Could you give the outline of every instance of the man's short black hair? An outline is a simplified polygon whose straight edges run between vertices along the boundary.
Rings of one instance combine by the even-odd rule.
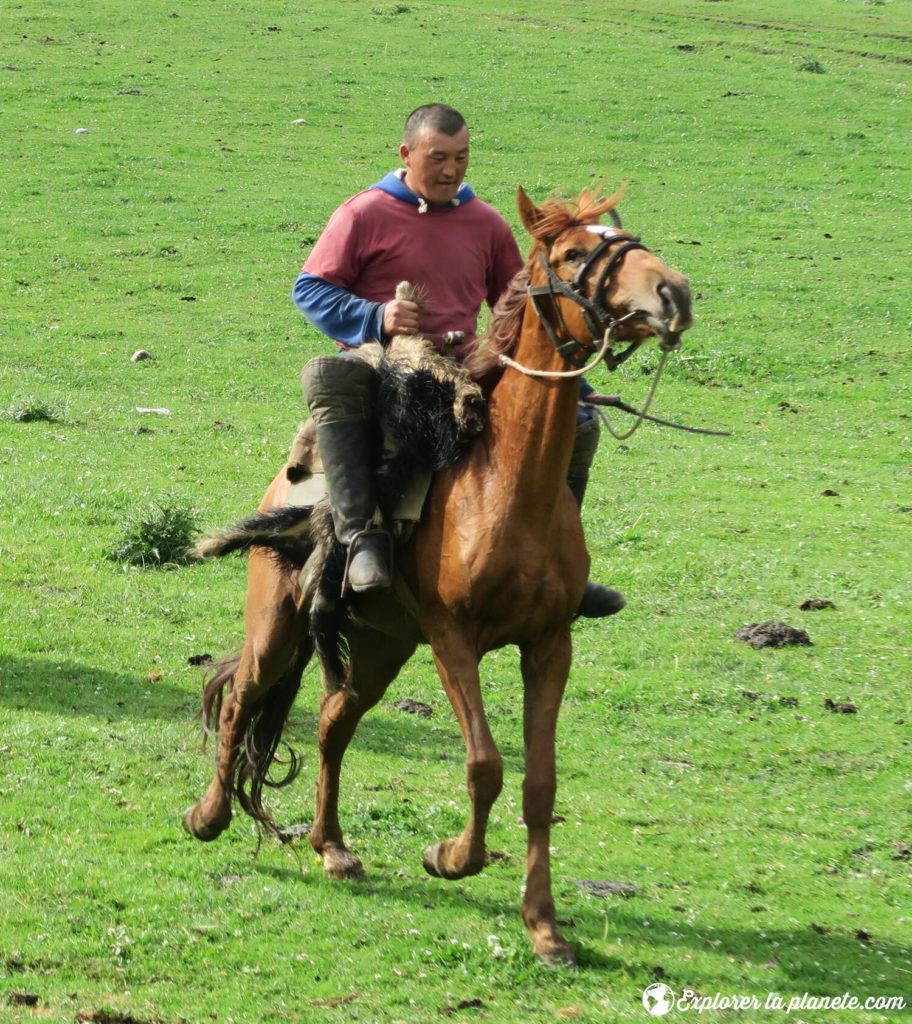
[[[408,117],[405,124],[403,135],[403,140],[406,145],[413,145],[421,133],[427,129],[450,136],[454,136],[467,127],[465,120],[457,110],[444,104],[436,103],[421,106],[413,111]]]

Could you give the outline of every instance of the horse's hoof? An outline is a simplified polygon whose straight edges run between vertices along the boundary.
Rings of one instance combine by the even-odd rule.
[[[199,804],[194,804],[183,814],[182,823],[184,828],[191,836],[206,843],[214,840],[227,828],[228,822],[199,822]]]
[[[433,877],[441,878],[445,876],[441,872],[438,861],[441,843],[438,842],[432,846],[427,847],[423,854],[423,866],[426,872]]]
[[[426,848],[423,855],[423,865],[426,872],[433,877],[449,880],[455,880],[474,875],[483,871],[484,863],[483,859],[478,865],[468,862],[460,868],[448,868],[444,863],[444,854],[451,842],[444,840]]]
[[[544,951],[536,951],[537,957],[547,966],[551,967],[573,969],[577,967],[577,962],[575,954],[572,947],[568,944],[567,945]]]
[[[364,881],[365,873],[361,860],[347,849],[343,851],[327,851],[322,855],[324,874],[327,878],[334,880],[343,880]]]

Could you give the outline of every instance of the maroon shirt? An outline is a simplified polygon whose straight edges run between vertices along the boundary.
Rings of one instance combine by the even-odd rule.
[[[422,289],[428,302],[420,323],[420,330],[439,343],[440,336],[451,331],[464,331],[467,340],[456,353],[463,356],[475,346],[478,314],[484,301],[493,306],[523,263],[511,229],[499,213],[464,186],[465,201],[445,207],[422,207],[395,175],[389,175],[379,185],[355,195],[336,210],[305,263],[302,270],[369,302],[385,303],[393,299],[397,284],[406,280]]]

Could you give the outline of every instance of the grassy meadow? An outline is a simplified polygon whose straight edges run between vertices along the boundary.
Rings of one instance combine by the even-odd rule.
[[[91,1021],[107,1024],[480,1021],[502,1023],[647,1021],[641,993],[659,981],[681,996],[756,997],[761,1008],[690,1011],[704,1021],[883,1022],[912,1007],[912,721],[909,233],[910,7],[899,0],[639,0],[635,2],[425,0],[199,0],[193,3],[39,0],[0,8],[0,1022]],[[490,716],[508,771],[489,837],[496,860],[480,877],[444,884],[421,870],[423,846],[460,829],[466,812],[462,739],[425,649],[360,728],[347,762],[342,821],[368,872],[363,884],[327,883],[307,844],[261,846],[246,818],[208,847],[183,834],[179,815],[205,789],[211,770],[196,718],[205,670],[190,663],[240,646],[246,563],[133,565],[124,541],[151,507],[175,508],[201,530],[225,525],[253,510],[304,416],[297,372],[328,345],[290,304],[290,286],[334,206],[396,165],[400,126],[412,107],[437,99],[460,107],[474,132],[470,183],[518,228],[513,196],[519,183],[537,200],[602,180],[631,182],[621,211],[627,225],[692,281],[698,321],[667,370],[653,412],[732,435],[700,437],[648,425],[623,445],[604,434],[583,513],[595,576],[624,590],[630,603],[618,619],[575,626],[575,659],[559,729],[559,786],[553,842],[554,895],[581,968],[554,972],[534,963],[518,911],[523,875],[521,692],[517,652],[505,648],[482,663]],[[309,820],[319,679],[312,666],[295,711],[294,742],[305,769],[273,802],[283,823]],[[771,620],[807,630],[812,645],[756,650],[734,637],[743,625]],[[656,358],[647,355],[592,383],[637,404]],[[814,1008],[845,993],[864,1001],[903,996],[906,1010]],[[393,702],[407,696],[431,706],[432,718],[403,714]],[[634,887],[611,895],[606,880]]]

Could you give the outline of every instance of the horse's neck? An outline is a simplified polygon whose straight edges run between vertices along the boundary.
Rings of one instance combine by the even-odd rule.
[[[517,489],[535,492],[542,498],[560,492],[566,478],[575,437],[576,415],[579,392],[578,378],[553,379],[529,376],[514,368],[507,368],[491,395],[489,410],[492,460],[508,464]],[[548,372],[565,371],[568,367],[542,329],[536,316],[527,314],[513,358],[517,363],[529,369]]]

